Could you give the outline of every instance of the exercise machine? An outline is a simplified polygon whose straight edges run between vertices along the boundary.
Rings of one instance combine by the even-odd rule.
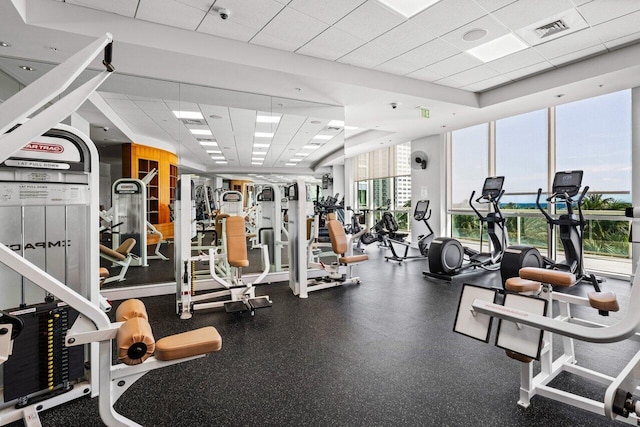
[[[640,278],[637,273],[640,265],[636,267],[636,272],[624,317],[614,324],[606,325],[576,315],[592,308],[603,314],[619,310],[616,296],[611,292],[589,292],[585,298],[553,290],[574,286],[579,278],[571,272],[530,267],[521,269],[518,277],[508,278],[504,287],[507,291],[502,304],[496,304],[498,290],[466,285],[463,289],[453,330],[488,343],[493,318],[499,319],[496,345],[504,349],[509,357],[521,363],[521,380],[518,404],[525,408],[530,407],[532,398],[539,395],[626,423],[636,425],[640,424],[640,409],[638,391],[640,383],[640,350],[615,377],[578,365],[574,340],[598,344],[611,343],[627,340],[640,341],[640,313],[636,308],[640,302]],[[588,398],[553,386],[551,382],[562,373],[576,375],[607,386],[603,401]],[[533,360],[540,360],[539,368],[534,368]],[[559,341],[563,349],[558,348]]]
[[[379,246],[382,247],[389,248],[392,240],[402,243],[407,236],[407,233],[398,232],[399,227],[393,214],[390,212],[391,200],[388,198],[384,206],[376,208],[374,211],[382,211],[382,214],[380,218],[367,233],[362,236],[361,240],[366,246],[377,241]]]
[[[408,255],[408,251],[410,247],[410,243],[393,239],[389,239],[388,246],[392,253],[392,256],[386,256],[385,259],[400,262],[408,260],[423,259],[427,257],[429,247],[435,236],[434,232],[428,222],[431,216],[431,211],[429,208],[430,200],[419,200],[414,210],[414,220],[421,221],[426,225],[428,232],[425,234],[418,236],[417,244],[420,254],[411,256]],[[398,255],[394,246],[394,244],[398,244],[404,246],[404,251],[403,255]]]
[[[313,209],[310,205],[310,200],[307,186],[304,181],[300,180],[288,186],[287,192],[289,200],[289,258],[290,262],[289,275],[289,285],[295,295],[301,298],[307,298],[310,292],[353,283],[360,283],[359,278],[352,275],[352,267],[369,259],[367,255],[353,255],[353,247],[352,240],[361,236],[355,235],[347,237],[341,222],[335,219],[328,219],[327,224],[330,240],[336,260],[327,265],[321,261],[315,262],[311,261],[311,249],[314,244],[318,219],[312,219]],[[360,232],[364,233],[366,229]]]
[[[489,271],[498,269],[505,249],[508,244],[506,221],[500,212],[499,202],[504,193],[503,187],[504,176],[486,178],[482,190],[481,196],[475,200],[476,203],[490,205],[493,209],[484,216],[473,205],[475,190],[471,193],[469,204],[480,221],[480,249],[483,245],[483,231],[485,223],[491,246],[491,252],[479,252],[467,247],[463,247],[458,240],[444,237],[433,239],[428,252],[429,271],[422,272],[426,276],[450,281],[452,277],[468,270],[480,269]]]
[[[277,185],[264,184],[260,192],[257,197],[260,215],[259,215],[256,227],[257,228],[258,246],[263,245],[267,246],[269,253],[269,257],[270,271],[274,272],[281,271],[285,268],[282,261],[282,255],[288,240],[287,229],[284,227],[281,206],[282,195],[280,193],[280,189]]]

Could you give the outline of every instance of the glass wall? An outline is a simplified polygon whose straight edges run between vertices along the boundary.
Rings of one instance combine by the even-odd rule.
[[[405,143],[360,155],[355,158],[356,170],[356,180],[355,184],[359,210],[370,212],[367,219],[369,227],[381,218],[383,212],[389,211],[394,214],[400,230],[409,232],[410,226],[411,198],[410,160],[411,144]]]
[[[476,218],[468,214],[468,200],[471,190],[479,191],[483,177],[490,174],[504,175],[506,193],[500,206],[507,219],[507,226],[511,244],[535,245],[544,255],[548,253],[548,225],[535,205],[538,188],[542,189],[541,205],[551,213],[555,214],[555,206],[545,206],[550,184],[547,178],[562,170],[584,170],[583,187],[590,186],[582,205],[587,222],[584,233],[585,266],[592,269],[630,274],[629,222],[624,216],[624,208],[631,205],[631,90],[626,90],[555,107],[532,112],[452,132],[451,137],[451,170],[449,211],[452,216],[452,236],[474,241],[479,239],[479,226]],[[558,253],[549,252],[552,257],[562,258],[561,246],[557,241]],[[495,158],[489,158],[489,153],[495,153]],[[493,126],[496,132],[489,132]],[[550,164],[549,159],[556,160]]]

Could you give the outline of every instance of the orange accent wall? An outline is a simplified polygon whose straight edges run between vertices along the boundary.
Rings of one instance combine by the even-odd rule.
[[[122,176],[132,178],[143,178],[139,176],[139,160],[141,159],[153,161],[158,163],[157,188],[158,186],[158,221],[151,221],[155,224],[170,223],[170,214],[168,206],[171,201],[171,196],[174,192],[171,187],[170,170],[172,165],[175,166],[178,164],[178,156],[168,151],[133,143],[122,145]]]

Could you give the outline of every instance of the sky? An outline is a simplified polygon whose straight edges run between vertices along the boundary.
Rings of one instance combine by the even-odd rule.
[[[583,185],[590,185],[590,192],[631,191],[631,90],[625,90],[556,107],[556,170],[584,170]],[[547,189],[547,110],[545,109],[496,121],[496,173],[505,176],[505,192],[537,192],[538,188]],[[483,124],[453,132],[452,154],[453,158],[453,208],[468,199],[472,190],[479,192],[488,170],[488,124]],[[534,201],[535,197],[505,197],[504,201]],[[631,196],[615,194],[615,198],[629,200]]]

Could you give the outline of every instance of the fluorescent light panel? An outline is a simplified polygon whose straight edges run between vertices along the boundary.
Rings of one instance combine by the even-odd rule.
[[[207,153],[212,154],[222,154],[222,151],[218,150],[206,150]]]
[[[199,141],[202,146],[216,146],[218,145],[216,141]]]
[[[225,161],[217,161],[214,163],[219,164],[226,164],[229,162]]]
[[[260,162],[253,162],[252,160],[251,165],[261,165],[264,163]]]
[[[470,54],[484,62],[489,62],[494,60],[528,48],[528,45],[513,34],[510,33],[468,50],[466,52]]]
[[[253,146],[255,148],[266,148],[270,147],[270,144],[264,143],[254,143]]]
[[[320,147],[319,145],[306,145],[302,147],[304,148],[302,149],[313,150],[314,150]]]
[[[174,110],[173,113],[178,119],[204,119],[203,115],[198,111],[178,111]]]
[[[315,136],[314,135],[313,139],[322,140],[329,140],[333,138],[333,136],[331,135],[323,135],[319,134]]]
[[[267,138],[272,138],[274,135],[274,133],[270,132],[255,132],[254,136],[256,137]]]
[[[291,157],[290,162],[300,162],[304,159],[292,158]]]
[[[440,1],[441,0],[377,0],[381,3],[393,10],[399,13],[407,18],[410,18],[415,15],[424,10],[430,6]]]
[[[280,116],[270,116],[258,115],[256,119],[257,124],[258,123],[278,123],[280,120]]]
[[[190,132],[194,135],[206,135],[211,136],[212,134],[211,130],[207,129],[189,129]]]
[[[211,159],[216,160],[223,160],[226,158],[223,156],[211,156]]]

